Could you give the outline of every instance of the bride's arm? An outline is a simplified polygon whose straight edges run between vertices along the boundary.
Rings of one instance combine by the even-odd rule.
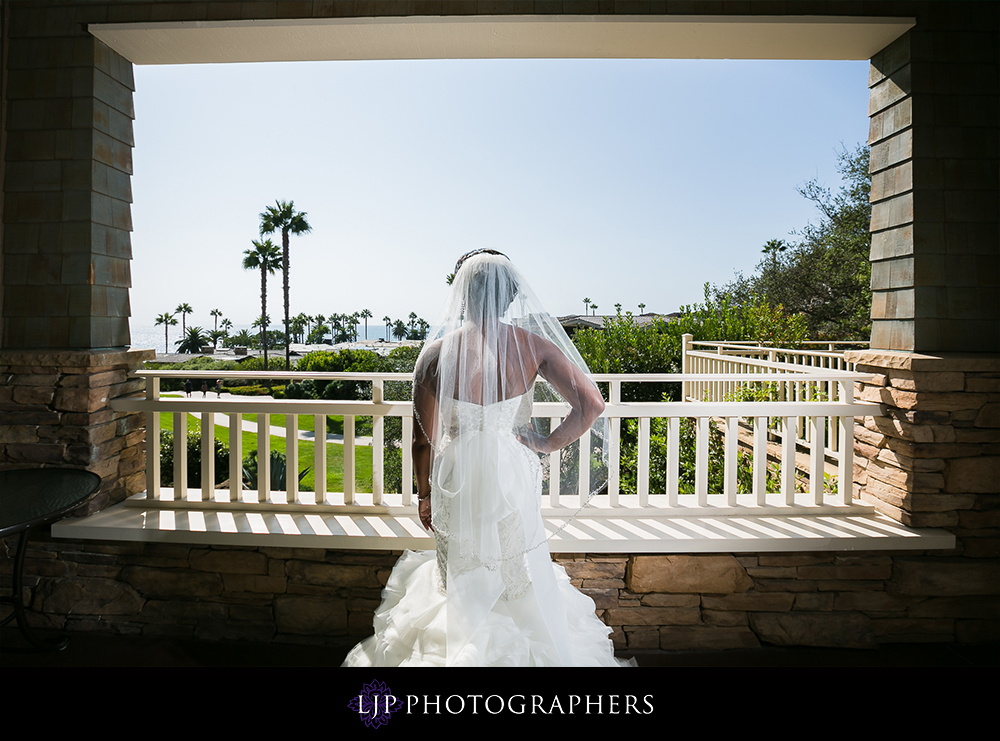
[[[413,404],[414,420],[412,444],[411,448],[418,495],[418,512],[421,523],[427,530],[433,531],[431,512],[430,461],[432,446],[429,435],[433,435],[433,428],[437,421],[436,385],[434,381],[436,374],[436,355],[432,358],[424,358],[414,371]]]
[[[571,406],[571,411],[547,438],[533,434],[521,435],[520,441],[540,453],[548,453],[566,446],[582,436],[604,410],[605,403],[596,385],[552,343],[535,335],[531,343],[538,362],[538,373],[551,384]]]

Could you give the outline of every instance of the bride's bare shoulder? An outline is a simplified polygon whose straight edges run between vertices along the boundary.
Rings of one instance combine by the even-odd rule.
[[[550,341],[539,335],[516,326],[512,326],[513,334],[516,342],[520,345],[525,345],[531,348],[534,355],[540,358],[544,357],[552,352],[559,352],[557,347]]]
[[[438,339],[430,343],[425,344],[416,362],[414,369],[414,377],[418,380],[429,375],[435,375],[442,347],[442,339]]]

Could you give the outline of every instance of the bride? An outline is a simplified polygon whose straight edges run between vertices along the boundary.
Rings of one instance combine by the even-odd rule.
[[[605,405],[580,356],[559,324],[543,310],[521,275],[502,253],[483,249],[463,256],[458,262],[443,321],[421,353],[414,372],[413,410],[415,419],[413,450],[420,521],[435,534],[436,551],[404,552],[392,571],[374,620],[376,634],[356,646],[348,655],[344,666],[617,666],[607,627],[595,616],[595,603],[572,586],[563,568],[551,562],[540,507],[543,484],[543,461],[549,468],[548,489],[580,507],[606,482],[607,422],[599,416]],[[562,402],[549,408],[550,417],[567,413],[561,420],[532,419],[532,401]]]

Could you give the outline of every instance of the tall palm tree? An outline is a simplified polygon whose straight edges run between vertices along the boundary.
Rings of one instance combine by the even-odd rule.
[[[214,328],[217,332],[218,328],[219,320],[223,314],[221,310],[217,308],[211,310],[210,315],[215,319],[215,326]]]
[[[364,320],[365,332],[365,340],[368,340],[367,333],[367,319],[373,317],[373,313],[369,309],[365,308],[360,312],[359,317]]]
[[[261,280],[261,316],[266,318],[266,280],[268,273],[273,274],[281,265],[281,255],[277,248],[269,239],[261,241],[252,241],[254,248],[244,251],[243,268],[247,270],[260,270]],[[267,338],[266,325],[261,328],[261,342],[263,350],[265,368],[267,368]]]
[[[169,353],[169,339],[168,334],[169,326],[176,326],[177,321],[173,313],[164,313],[157,316],[155,323],[156,326],[163,325],[165,329],[165,353]]]
[[[645,303],[639,303],[638,306],[640,313],[640,315],[643,314],[645,309],[646,305]]]
[[[591,300],[588,298],[584,298],[583,301],[585,305],[585,315],[586,317],[588,311]]]
[[[182,334],[186,334],[186,315],[194,312],[192,308],[188,303],[181,303],[175,310],[175,314],[179,313],[182,317]]]
[[[391,319],[387,314],[383,319],[386,329],[386,338],[387,342],[391,337]]]
[[[289,298],[289,234],[301,234],[311,231],[311,227],[306,220],[306,213],[295,211],[293,201],[285,202],[276,200],[276,206],[268,207],[260,216],[261,222],[260,231],[261,235],[268,234],[280,231],[282,235],[282,260],[284,311],[284,329],[286,338],[285,359],[285,369],[290,371],[290,344],[288,340],[290,333]]]

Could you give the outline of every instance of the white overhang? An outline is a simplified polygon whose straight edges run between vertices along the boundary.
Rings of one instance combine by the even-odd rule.
[[[785,16],[428,16],[333,19],[297,19],[89,24],[89,32],[136,65],[293,61],[533,58],[607,58],[867,60],[915,25],[914,18]]]

